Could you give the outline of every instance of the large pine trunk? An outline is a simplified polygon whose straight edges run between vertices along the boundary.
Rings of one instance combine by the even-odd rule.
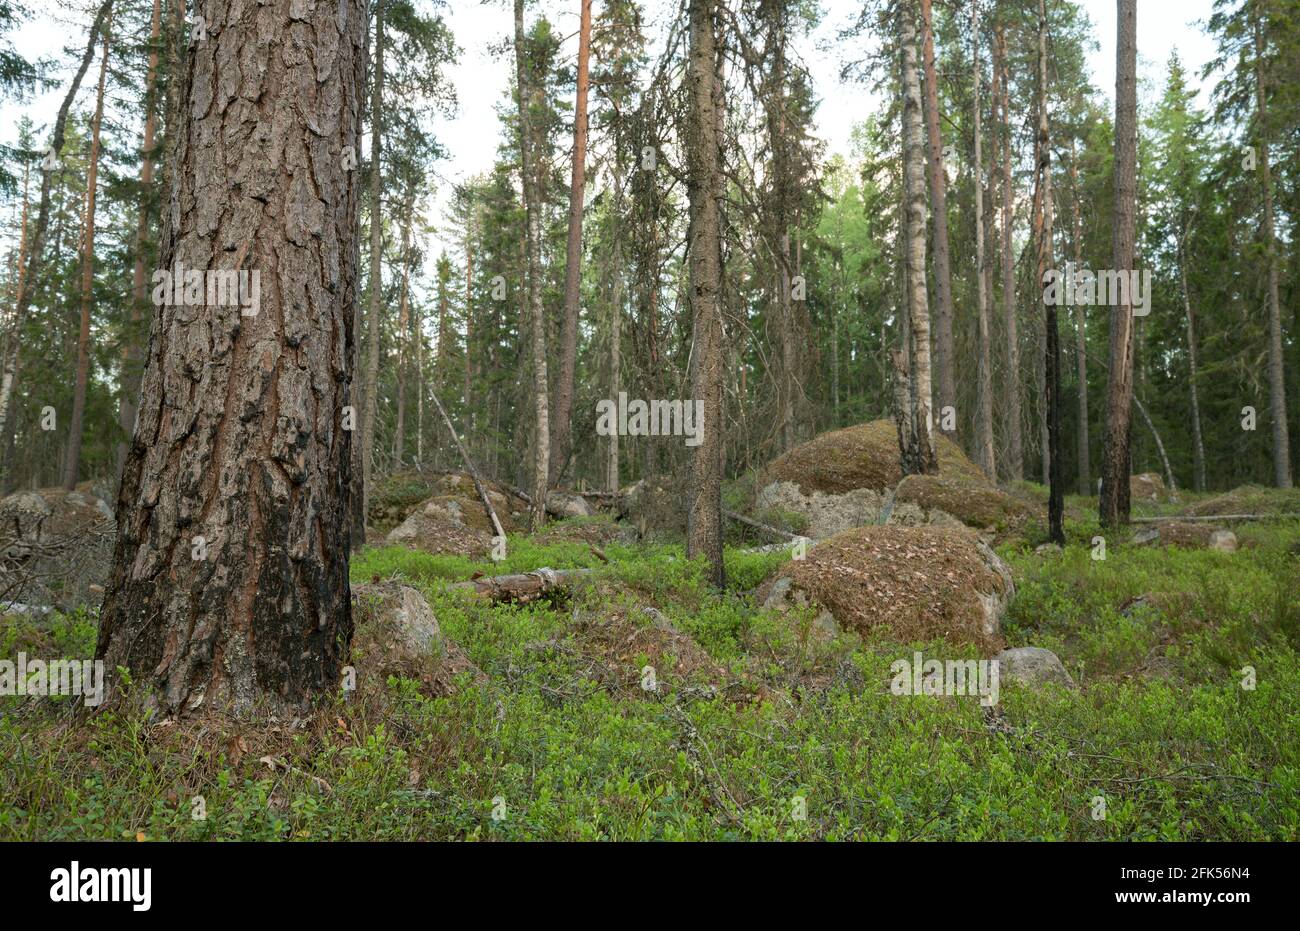
[[[1101,526],[1110,527],[1128,523],[1130,514],[1130,474],[1133,383],[1133,316],[1130,301],[1113,306],[1110,314],[1109,361],[1099,514]],[[1136,0],[1117,0],[1116,110],[1114,172],[1115,202],[1113,224],[1113,268],[1123,274],[1133,267],[1135,238],[1136,152]]]
[[[344,410],[351,405],[358,257],[356,174],[347,169],[343,150],[357,146],[364,74],[367,9],[361,0],[311,6],[288,0],[252,6],[235,0],[210,0],[204,5],[210,34],[188,50],[160,244],[160,269],[245,270],[261,274],[256,313],[245,314],[240,302],[186,305],[166,296],[154,312],[135,432],[128,452],[118,502],[118,537],[103,607],[97,653],[109,670],[124,666],[164,712],[290,713],[336,687],[352,636],[348,545],[352,439]]]
[[[721,511],[721,484],[723,469],[723,336],[720,301],[721,281],[721,108],[716,41],[716,0],[689,0],[688,127],[688,189],[690,213],[689,280],[693,327],[690,378],[692,399],[703,401],[704,423],[699,425],[702,439],[690,458],[687,523],[687,557],[704,556],[710,566],[710,579],[720,587],[724,581]]]

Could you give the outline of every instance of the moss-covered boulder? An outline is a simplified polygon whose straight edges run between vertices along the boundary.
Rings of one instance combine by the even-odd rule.
[[[781,611],[788,604],[806,603],[829,612],[839,627],[864,634],[881,628],[900,641],[943,639],[955,644],[974,644],[991,653],[1000,643],[1000,621],[1015,590],[1008,566],[969,529],[949,527],[867,526],[843,532],[808,549],[804,559],[785,562],[757,591],[759,602]]]

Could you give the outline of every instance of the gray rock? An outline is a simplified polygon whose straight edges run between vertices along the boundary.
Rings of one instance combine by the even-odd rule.
[[[547,494],[546,508],[549,513],[565,518],[582,517],[590,516],[591,511],[585,499],[579,495],[556,491],[552,491]]]
[[[1013,682],[1034,688],[1047,684],[1055,684],[1071,690],[1078,688],[1057,655],[1050,650],[1036,647],[1020,647],[1003,650],[993,658],[999,665],[999,675],[1002,682]]]
[[[1234,552],[1238,549],[1238,542],[1234,532],[1227,530],[1216,530],[1211,535],[1207,546],[1211,549],[1229,553]]]
[[[1153,527],[1137,531],[1129,542],[1134,545],[1145,545],[1158,542],[1160,537],[1159,529]]]

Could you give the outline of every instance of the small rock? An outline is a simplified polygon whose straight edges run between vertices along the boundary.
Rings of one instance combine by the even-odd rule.
[[[1234,532],[1227,530],[1217,530],[1211,534],[1208,545],[1210,549],[1231,553],[1238,549],[1238,542]]]
[[[1052,683],[1073,690],[1078,688],[1057,655],[1050,650],[1034,647],[1020,647],[1003,650],[993,658],[999,665],[999,674],[1002,681],[1012,682],[1031,687]]]
[[[1158,529],[1154,528],[1148,528],[1137,531],[1133,536],[1130,543],[1134,545],[1145,545],[1158,542],[1160,538],[1160,533]]]
[[[1058,554],[1062,552],[1062,548],[1059,544],[1053,543],[1044,543],[1035,548],[1035,555],[1041,556]]]

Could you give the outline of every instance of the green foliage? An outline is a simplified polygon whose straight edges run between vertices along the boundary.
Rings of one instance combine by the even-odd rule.
[[[429,556],[396,548],[366,549],[354,562],[354,579],[401,577],[425,592],[445,634],[460,644],[490,680],[446,698],[425,698],[414,681],[389,680],[380,712],[352,698],[321,709],[321,728],[279,732],[172,733],[131,710],[105,711],[74,731],[61,727],[58,708],[6,703],[0,724],[0,838],[297,839],[797,839],[1300,840],[1300,753],[1294,696],[1300,687],[1300,567],[1289,550],[1300,523],[1242,528],[1243,549],[1237,554],[1128,546],[1112,539],[1104,561],[1093,559],[1088,528],[1073,523],[1065,552],[1044,556],[1008,548],[1019,586],[1003,630],[1009,642],[1055,649],[1082,686],[1081,692],[1031,691],[1003,683],[1001,711],[1010,731],[990,730],[975,699],[895,696],[888,691],[890,663],[915,649],[946,656],[942,643],[903,645],[884,633],[822,642],[810,636],[810,617],[767,615],[744,594],[787,555],[727,551],[728,592],[709,590],[701,563],[684,560],[679,547],[607,547],[608,565],[579,545],[514,539],[502,564]],[[664,664],[659,692],[615,688],[597,671],[589,634],[652,604],[731,675],[763,683],[766,699],[725,690],[710,699]],[[494,604],[442,586],[473,571],[518,572],[542,566],[595,569],[593,584],[564,598],[521,606]],[[7,620],[3,631],[5,653],[26,639],[84,656],[94,641],[89,617]],[[836,680],[808,687],[808,672],[827,662],[842,665]],[[1092,820],[1091,799],[1107,798],[1107,819]],[[1246,665],[1257,671],[1254,690],[1240,687]],[[631,682],[647,657],[623,660]],[[807,820],[797,820],[797,795],[807,800]],[[207,820],[191,817],[201,795]]]

